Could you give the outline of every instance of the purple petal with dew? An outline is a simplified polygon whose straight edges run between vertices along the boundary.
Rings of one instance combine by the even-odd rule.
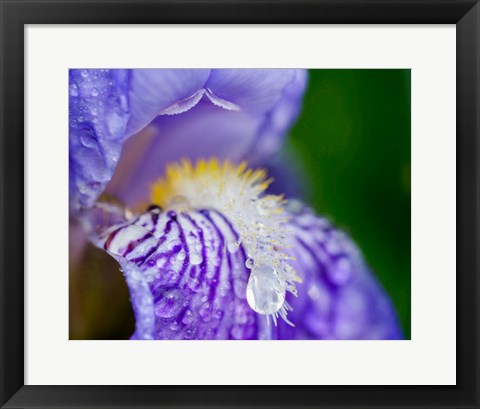
[[[129,93],[132,116],[128,124],[127,135],[129,136],[138,132],[146,126],[158,115],[172,115],[182,113],[192,108],[202,98],[204,86],[210,75],[210,70],[204,69],[133,69],[131,75]]]
[[[260,125],[261,118],[248,115],[242,111],[228,111],[218,107],[207,101],[203,101],[194,108],[184,114],[172,116],[162,116],[156,119],[150,127],[126,142],[124,152],[112,182],[108,187],[109,192],[119,197],[128,205],[132,206],[148,199],[151,183],[164,173],[166,165],[182,158],[194,159],[215,157],[223,160],[228,159],[235,162],[241,160],[249,150],[256,137],[256,132]]]
[[[129,116],[127,93],[128,79],[128,70],[104,70],[70,69],[69,74],[69,167],[70,205],[72,210],[78,210],[82,208],[91,206],[102,192],[112,176],[117,163],[120,157],[126,126]]]
[[[247,257],[242,247],[231,246],[239,237],[226,217],[213,210],[204,210],[184,212],[164,211],[152,206],[148,211],[123,224],[111,227],[101,242],[106,251],[120,263],[129,286],[136,320],[136,331],[131,339],[267,339],[271,337],[272,327],[268,326],[264,317],[258,315],[250,308],[246,300],[246,287],[250,271],[245,267]]]
[[[245,159],[250,163],[259,163],[274,152],[281,144],[283,137],[297,116],[305,86],[306,71],[302,70],[260,70],[141,69],[137,70],[70,70],[70,183],[71,205],[75,210],[92,206],[114,174],[119,173],[110,192],[120,191],[120,195],[130,204],[147,194],[146,185],[161,174],[166,163],[185,157],[193,159],[202,156],[236,160]],[[115,171],[121,153],[124,171]],[[131,143],[123,148],[124,141],[135,133]]]
[[[365,263],[357,247],[347,235],[332,225],[327,219],[315,216],[310,210],[302,206],[297,202],[291,202],[290,207],[293,213],[289,226],[290,232],[291,255],[295,257],[294,267],[304,282],[298,285],[298,297],[286,297],[293,309],[288,318],[297,326],[293,329],[280,321],[279,325],[279,337],[283,339],[403,339],[402,334],[394,307],[383,289]]]

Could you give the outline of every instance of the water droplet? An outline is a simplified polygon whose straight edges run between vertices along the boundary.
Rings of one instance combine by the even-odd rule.
[[[113,135],[118,135],[124,132],[125,122],[125,117],[122,115],[116,112],[110,112],[105,118],[107,123],[108,131]]]
[[[88,148],[93,148],[97,146],[97,143],[95,139],[89,136],[85,135],[81,135],[80,137],[80,141],[82,144],[84,146]]]
[[[177,322],[178,321],[173,321],[170,326],[170,330],[175,331],[178,329],[179,325]]]
[[[250,258],[247,258],[246,262],[245,260],[245,264],[246,268],[251,269],[254,267],[254,260]]]
[[[207,302],[203,304],[199,311],[199,314],[201,318],[204,322],[206,322],[210,321],[211,317],[210,303]]]
[[[232,329],[231,330],[231,334],[232,338],[239,340],[243,338],[243,330],[242,326],[238,325],[234,325]]]
[[[75,84],[71,84],[70,87],[70,95],[74,97],[78,96],[79,94],[78,86]]]
[[[263,265],[253,267],[247,286],[246,295],[248,303],[253,310],[260,314],[273,314],[281,309],[285,300],[285,294],[286,290],[280,281],[276,270],[269,266],[262,264]]]
[[[102,184],[99,182],[91,182],[89,183],[88,184],[88,185],[90,189],[95,191],[101,189],[102,189]]]
[[[203,260],[202,256],[200,254],[194,253],[190,256],[190,263],[193,265],[199,265]]]
[[[85,70],[81,70],[81,73],[80,73],[83,78],[87,78],[89,74],[87,70],[83,69]]]
[[[187,284],[190,289],[195,292],[199,292],[201,289],[202,288],[200,283],[198,279],[196,278],[191,278],[193,279],[189,280]]]
[[[86,184],[83,182],[78,182],[77,187],[80,193],[85,194],[88,192],[88,188]]]
[[[176,281],[178,278],[178,273],[174,270],[170,270],[168,273],[168,279],[171,281]]]
[[[182,308],[183,297],[180,291],[175,289],[173,289],[165,292],[155,307],[155,315],[159,317],[166,318],[171,318],[175,316],[179,313]]]
[[[340,257],[332,267],[331,266],[330,276],[336,284],[342,285],[348,281],[352,274],[353,267],[351,262],[348,258],[344,257]]]
[[[186,258],[186,254],[185,251],[182,251],[178,253],[177,258],[180,260],[184,260]]]
[[[148,283],[152,283],[155,279],[155,275],[151,274],[149,274],[145,276],[145,278]]]
[[[193,329],[187,329],[185,333],[185,334],[184,338],[186,339],[190,339],[194,336],[195,332]]]
[[[156,260],[152,258],[150,258],[146,263],[147,266],[152,267],[156,264]]]
[[[121,95],[120,98],[120,103],[123,110],[126,111],[128,107],[128,104],[127,99],[125,95]],[[113,85],[113,83],[111,83],[108,85]]]
[[[182,319],[182,323],[186,325],[187,325],[193,322],[194,317],[192,311],[188,309],[187,309]]]
[[[98,96],[99,94],[98,90],[95,88],[93,88],[91,92],[91,96],[94,97]]]

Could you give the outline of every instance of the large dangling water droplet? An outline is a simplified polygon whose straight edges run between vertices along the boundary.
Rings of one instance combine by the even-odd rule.
[[[249,280],[247,285],[246,296],[248,303],[253,310],[260,314],[268,315],[273,314],[280,310],[284,303],[286,290],[279,280],[278,273],[271,267],[264,264],[258,266],[254,266],[250,275]]]

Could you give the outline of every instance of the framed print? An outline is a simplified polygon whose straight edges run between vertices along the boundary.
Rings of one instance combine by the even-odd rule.
[[[315,2],[129,2],[17,2],[1,0],[2,20],[1,212],[2,364],[0,397],[2,407],[425,407],[478,408],[478,186],[480,7],[477,1]]]

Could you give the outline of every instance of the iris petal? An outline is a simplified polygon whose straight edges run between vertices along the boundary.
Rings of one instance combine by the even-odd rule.
[[[293,82],[296,74],[296,70],[286,69],[213,69],[206,85],[208,91],[217,97],[235,104],[243,110],[245,110],[255,115],[261,115],[271,110],[280,100],[286,87]]]
[[[70,180],[71,206],[74,210],[92,206],[114,174],[120,155],[127,172],[120,172],[123,178],[127,174],[125,186],[119,186],[119,194],[128,200],[129,204],[146,194],[145,190],[139,193],[139,186],[143,187],[150,182],[151,178],[160,174],[166,162],[176,161],[182,157],[194,159],[200,156],[215,156],[221,159],[246,159],[252,164],[258,164],[278,149],[288,129],[296,119],[305,87],[306,72],[302,70],[274,69],[245,70],[159,69],[140,69],[136,70],[70,70]],[[151,138],[140,137],[150,125],[156,132],[148,132]],[[124,143],[132,134],[136,140],[124,148]],[[146,153],[149,159],[139,156],[138,151]],[[118,183],[113,181],[113,192],[117,191]],[[154,158],[150,152],[163,152]],[[171,119],[180,116],[182,121]],[[190,120],[192,125],[183,125]],[[134,190],[130,198],[130,187]]]
[[[304,206],[300,211],[292,211],[290,206],[291,219],[285,227],[290,237],[290,254],[296,258],[293,265],[303,282],[297,286],[298,298],[287,292],[287,302],[292,308],[287,317],[296,327],[279,320],[278,326],[268,325],[266,317],[253,311],[246,300],[247,284],[251,271],[246,266],[248,258],[242,245],[234,245],[239,237],[233,226],[225,216],[215,210],[163,211],[157,206],[127,222],[108,228],[99,244],[120,263],[130,290],[132,303],[136,318],[136,330],[131,339],[403,339],[394,308],[382,288],[364,262],[358,249],[347,235],[334,227],[328,220],[316,216]]]
[[[70,70],[69,75],[70,86],[69,93],[69,132],[70,204],[73,209],[91,206],[102,192],[112,176],[120,155],[125,133],[126,125],[129,117],[127,96],[128,74],[127,70]]]
[[[246,300],[246,289],[249,271],[245,266],[247,257],[242,247],[230,246],[238,237],[232,226],[226,218],[214,210],[206,210],[183,212],[163,212],[157,208],[153,208],[128,223],[113,227],[105,234],[103,245],[107,252],[117,259],[122,267],[130,289],[132,302],[137,322],[134,339],[259,339],[272,337],[271,328],[266,325],[266,320],[251,309]]]
[[[128,124],[127,133],[128,136],[138,132],[146,126],[157,116],[161,114],[172,114],[184,112],[193,106],[192,102],[195,102],[195,95],[198,95],[198,91],[202,90],[210,74],[210,70],[204,69],[136,69],[132,71],[129,92],[131,111],[131,119]]]
[[[291,253],[295,258],[294,267],[303,280],[303,284],[298,285],[298,298],[286,296],[293,309],[288,318],[297,325],[294,330],[282,323],[279,324],[280,337],[286,339],[403,339],[395,310],[385,292],[365,263],[359,250],[349,237],[330,223],[327,219],[315,216],[307,207],[301,207],[294,214],[289,224],[290,234]]]
[[[308,76],[306,70],[293,70],[294,75],[292,80],[285,88],[282,93],[282,96],[271,110],[267,114],[259,131],[258,136],[249,154],[251,162],[260,162],[263,158],[268,158],[273,154],[278,152],[289,129],[296,120],[300,112],[302,99],[308,82]]]

